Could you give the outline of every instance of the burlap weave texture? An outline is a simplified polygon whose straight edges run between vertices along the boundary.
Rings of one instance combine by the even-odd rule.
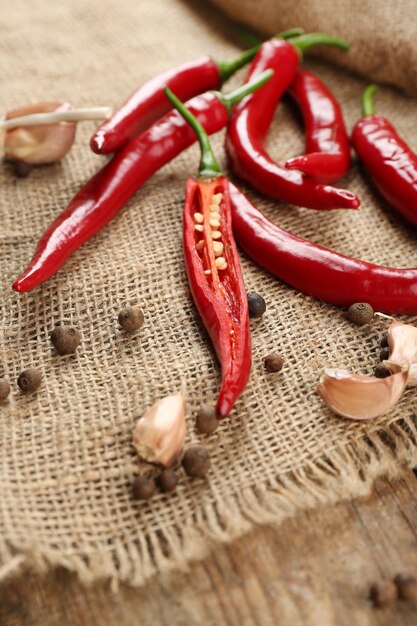
[[[398,86],[408,94],[417,94],[417,49],[415,43],[415,17],[416,5],[414,0],[328,0],[250,0],[212,0],[231,16],[253,29],[257,29],[262,33],[272,35],[287,28],[288,23],[295,23],[309,32],[319,31],[345,38],[351,44],[352,52],[348,55],[323,47],[313,53],[346,67],[376,82],[384,82]]]
[[[185,179],[196,167],[199,151],[194,147],[158,173],[103,232],[73,255],[59,274],[33,293],[18,295],[9,287],[30,256],[40,234],[84,182],[106,160],[92,154],[86,144],[94,126],[86,124],[78,128],[76,147],[61,164],[37,169],[26,179],[17,181],[3,164],[0,171],[1,370],[12,382],[12,397],[0,410],[0,578],[26,567],[42,570],[59,564],[76,572],[84,582],[105,577],[138,585],[155,573],[186,565],[189,560],[203,556],[217,541],[230,541],[258,523],[277,523],[303,509],[368,492],[376,476],[398,472],[401,463],[417,464],[414,390],[410,390],[389,416],[363,425],[335,418],[314,393],[323,366],[343,366],[370,373],[377,362],[378,344],[387,323],[378,321],[364,328],[351,327],[340,310],[307,297],[280,283],[241,255],[246,287],[264,295],[269,307],[263,319],[252,324],[253,370],[248,387],[231,417],[208,439],[195,434],[193,416],[202,402],[214,402],[219,385],[219,367],[189,295],[182,258],[181,221]],[[224,36],[226,28],[221,17],[196,3],[169,0],[83,1],[20,0],[3,6],[0,39],[0,66],[3,79],[2,107],[6,110],[27,102],[55,98],[81,105],[119,104],[133,88],[159,71],[207,53],[221,59],[239,52]],[[362,198],[361,210],[325,214],[272,203],[249,191],[254,202],[287,229],[353,256],[389,265],[414,266],[417,233],[377,198],[356,167],[343,183]],[[146,469],[137,460],[130,441],[134,421],[155,399],[179,389],[183,380],[187,384],[189,425],[186,443],[201,441],[210,449],[213,466],[207,481],[182,480],[175,495],[159,495],[147,503],[133,502],[129,486],[135,474]],[[288,104],[280,106],[270,136],[270,151],[280,161],[303,150],[302,129]],[[307,66],[316,69],[342,102],[349,127],[359,117],[358,101],[364,83],[339,70],[316,62]],[[378,97],[378,109],[390,117],[415,148],[415,102],[385,88]],[[84,341],[74,357],[57,357],[48,336],[57,321],[69,321],[81,330]],[[141,303],[147,319],[137,335],[127,338],[117,326],[117,311],[128,302]],[[31,364],[43,370],[44,383],[36,395],[21,396],[14,383],[20,371]],[[286,358],[280,375],[266,375],[261,359],[276,349]],[[224,164],[222,133],[213,139],[214,149]]]

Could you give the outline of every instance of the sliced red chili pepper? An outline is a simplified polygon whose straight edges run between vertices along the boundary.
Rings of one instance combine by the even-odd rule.
[[[196,306],[212,340],[222,368],[222,383],[216,407],[219,417],[225,417],[230,413],[236,400],[246,387],[251,367],[251,347],[247,296],[232,231],[231,214],[228,181],[221,173],[206,134],[201,124],[167,88],[165,91],[171,102],[185,118],[197,135],[201,150],[201,158],[198,178],[189,178],[187,182],[183,224],[183,236],[185,263],[190,289]]]
[[[417,156],[400,136],[390,122],[385,118],[374,113],[373,97],[378,87],[371,84],[364,92],[362,99],[362,119],[357,122],[352,133],[352,143],[357,154],[384,198],[398,211],[411,222],[417,226]]]
[[[189,62],[162,73],[149,80],[136,91],[132,95],[110,119],[103,123],[91,138],[90,145],[93,151],[99,154],[109,153],[118,151],[132,138],[146,129],[154,122],[171,109],[170,103],[163,93],[163,88],[168,85],[178,96],[183,102],[195,96],[209,90],[218,89],[224,81],[231,77],[236,71],[248,63],[255,55],[259,49],[259,43],[251,49],[246,51],[234,60],[217,62],[208,57]],[[275,36],[284,39],[293,35],[300,29],[291,29]]]
[[[306,154],[289,159],[284,166],[288,169],[295,169],[321,182],[326,183],[334,182],[346,174],[349,170],[351,159],[349,138],[346,129],[340,104],[332,93],[319,77],[312,72],[300,67],[289,87],[289,93],[300,109],[304,119],[306,140]]]
[[[328,42],[346,47],[345,42],[316,34],[312,34],[298,37],[293,42],[274,40],[264,43],[251,66],[247,81],[266,69],[274,69],[274,76],[261,90],[245,99],[234,111],[227,130],[226,149],[231,167],[236,174],[253,185],[256,189],[273,198],[301,206],[321,210],[339,208],[357,208],[360,203],[358,198],[352,193],[346,190],[324,185],[306,177],[298,171],[288,170],[276,164],[265,150],[264,143],[277,104],[283,93],[289,86],[295,75],[300,59],[299,49],[304,49],[316,43]]]
[[[232,215],[233,231],[240,247],[257,263],[285,282],[304,293],[334,305],[349,306],[355,302],[368,302],[376,310],[391,313],[417,314],[417,268],[407,269],[398,269],[380,266],[360,260],[351,258],[296,236],[276,225],[257,209],[249,201],[234,185],[229,184]]]
[[[13,284],[13,289],[19,292],[30,291],[54,275],[65,262],[68,257],[106,225],[121,209],[125,204],[155,172],[185,149],[195,142],[195,134],[176,111],[172,111],[142,134],[134,138],[82,187],[67,207],[54,221],[40,239],[32,260]],[[187,107],[197,116],[209,134],[216,132],[226,125],[230,108],[243,97],[265,82],[270,74],[265,74],[252,83],[241,87],[228,95],[217,93],[207,93],[193,99],[187,103]]]

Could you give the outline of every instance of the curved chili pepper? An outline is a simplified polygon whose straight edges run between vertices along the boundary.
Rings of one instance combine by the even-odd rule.
[[[251,346],[247,295],[232,231],[231,214],[228,179],[222,176],[207,135],[200,123],[166,87],[165,93],[172,103],[192,127],[198,138],[201,151],[201,159],[197,178],[192,177],[187,180],[183,225],[183,239],[185,262],[189,285],[195,304],[212,340],[222,368],[222,382],[216,406],[217,415],[222,418],[230,413],[236,400],[246,387],[251,367]]]
[[[158,75],[148,81],[137,90],[131,96],[112,117],[101,125],[90,140],[91,149],[98,154],[104,154],[118,151],[132,138],[142,132],[171,109],[170,103],[163,93],[163,88],[168,85],[178,96],[183,102],[195,96],[209,90],[217,89],[239,69],[248,63],[255,55],[260,47],[258,43],[251,49],[246,51],[234,60],[217,62],[207,56],[197,60],[186,63]],[[300,29],[291,29],[275,36],[283,39],[294,36],[294,32],[298,33]]]
[[[302,292],[331,304],[342,306],[348,306],[355,302],[368,302],[376,310],[395,314],[400,313],[417,314],[417,268],[407,269],[398,269],[380,266],[348,257],[294,235],[275,224],[251,204],[249,200],[234,186],[229,184],[233,229],[238,244],[250,258],[280,279]]]
[[[230,164],[234,172],[264,194],[275,199],[318,210],[341,208],[357,208],[360,203],[358,198],[349,191],[318,183],[297,171],[289,170],[276,164],[271,158],[264,147],[265,138],[273,117],[276,106],[283,92],[287,89],[294,77],[300,61],[300,54],[296,46],[287,41],[271,40],[262,45],[251,66],[247,81],[266,69],[274,69],[274,76],[261,90],[245,99],[234,111],[228,126],[226,141],[226,148]],[[346,47],[344,41],[311,34],[293,40],[300,50],[314,43],[322,42],[331,42]]]
[[[133,139],[84,185],[74,197],[68,206],[55,220],[43,235],[29,264],[13,284],[13,289],[19,292],[30,291],[54,275],[70,255],[106,225],[121,209],[126,203],[155,172],[185,149],[195,142],[195,134],[176,111],[172,111],[140,135]],[[231,107],[243,97],[265,82],[270,74],[266,73],[250,84],[245,85],[227,95],[216,93],[204,94],[189,101],[187,105],[203,124],[209,134],[216,132],[225,127]]]
[[[349,139],[343,119],[343,114],[339,103],[331,92],[318,76],[300,67],[289,87],[289,93],[296,102],[302,113],[305,125],[306,143],[306,154],[289,159],[285,164],[286,169],[295,169],[323,183],[328,183],[336,181],[348,172],[351,160]]]
[[[380,192],[391,205],[412,223],[417,225],[417,156],[399,135],[389,121],[382,116],[374,114],[373,96],[378,88],[376,85],[370,85],[364,92],[362,99],[362,119],[357,122],[352,133],[352,143],[355,150]]]

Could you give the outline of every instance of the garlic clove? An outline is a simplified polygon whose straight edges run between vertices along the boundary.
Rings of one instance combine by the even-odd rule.
[[[388,330],[388,343],[390,350],[390,355],[388,360],[384,361],[384,365],[394,374],[405,369],[409,368],[408,385],[413,386],[417,385],[417,327],[408,324],[404,324],[400,322],[394,321],[390,326]]]
[[[37,126],[25,126],[14,128],[4,131],[2,140],[5,159],[14,160],[20,160],[32,164],[41,164],[52,163],[59,160],[65,156],[71,148],[74,142],[77,125],[73,122],[59,122],[59,123]],[[6,120],[37,113],[44,113],[54,111],[67,111],[73,108],[70,103],[44,102],[19,108],[7,113]]]
[[[133,443],[139,456],[148,462],[161,464],[166,467],[171,466],[181,453],[184,443],[186,431],[185,408],[184,393],[180,392],[161,399],[154,403],[136,423],[133,433]]]
[[[338,415],[351,419],[365,420],[380,416],[388,412],[400,398],[407,384],[408,372],[402,371],[385,378],[379,378],[370,376],[353,374],[347,370],[341,369],[326,369],[324,374],[317,388],[317,393],[327,405]]]

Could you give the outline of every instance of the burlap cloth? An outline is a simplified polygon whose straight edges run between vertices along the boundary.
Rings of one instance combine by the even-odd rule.
[[[156,573],[179,567],[205,554],[216,542],[232,540],[259,523],[277,523],[308,507],[368,493],[376,476],[399,473],[401,464],[416,465],[415,391],[410,389],[389,416],[364,424],[345,421],[332,415],[316,396],[315,387],[324,366],[343,366],[370,374],[378,360],[378,343],[387,324],[380,319],[362,329],[348,324],[342,311],[305,296],[279,282],[241,255],[246,287],[264,295],[269,307],[262,320],[253,323],[253,369],[249,385],[231,417],[207,439],[196,434],[193,416],[203,402],[214,402],[219,385],[219,368],[213,351],[189,295],[182,258],[181,217],[186,176],[196,168],[198,151],[195,147],[158,173],[103,232],[74,255],[58,275],[33,293],[18,296],[9,285],[28,260],[42,231],[104,160],[92,154],[86,146],[93,124],[79,127],[76,146],[62,164],[36,169],[26,180],[15,180],[7,166],[1,166],[1,371],[13,382],[10,400],[0,408],[0,578],[28,568],[40,571],[60,565],[76,572],[85,582],[105,577],[138,585]],[[219,58],[233,56],[238,50],[226,36],[225,20],[209,8],[174,0],[72,1],[18,0],[3,4],[0,38],[3,109],[54,97],[81,105],[119,104],[134,87],[157,72],[209,52]],[[322,213],[276,204],[250,192],[250,197],[285,228],[350,255],[394,266],[413,266],[416,262],[416,231],[379,200],[355,167],[344,184],[362,197],[361,211]],[[186,443],[203,441],[212,454],[212,469],[207,480],[182,480],[175,495],[159,495],[146,504],[131,500],[130,481],[146,467],[139,463],[130,442],[134,420],[156,399],[180,388],[182,380],[187,383],[189,425]],[[280,105],[270,136],[271,153],[280,161],[303,150],[303,134],[292,109]],[[357,120],[363,82],[331,66],[307,63],[321,74],[343,104],[349,127]],[[378,96],[378,109],[389,116],[415,148],[415,102],[385,88]],[[56,322],[66,320],[80,328],[84,341],[74,357],[58,357],[51,347],[48,335]],[[128,302],[142,304],[147,319],[141,333],[127,338],[117,326],[117,312]],[[29,365],[41,368],[45,383],[36,395],[22,396],[14,383],[20,371]],[[286,358],[283,372],[277,376],[264,373],[263,356],[276,350]],[[224,161],[221,133],[214,140],[215,152]],[[299,22],[294,17],[285,26]]]

